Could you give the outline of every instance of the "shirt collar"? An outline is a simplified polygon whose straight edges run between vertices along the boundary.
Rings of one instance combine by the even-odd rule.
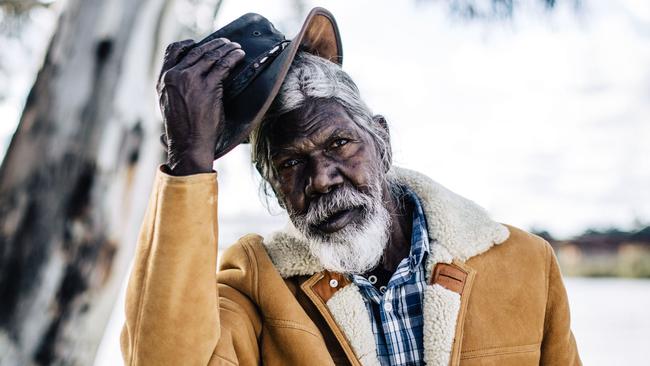
[[[421,267],[425,257],[430,250],[426,219],[422,206],[419,199],[415,193],[406,187],[401,186],[404,200],[412,205],[413,209],[412,213],[413,217],[412,223],[411,244],[409,255],[401,260],[395,272],[389,281],[388,286],[395,286],[408,281],[410,275],[414,273]],[[363,288],[375,288],[366,278],[358,274],[350,275],[352,281]],[[372,291],[370,295],[374,293],[379,296],[376,291]]]
[[[419,199],[415,193],[404,186],[405,198],[413,205],[412,222],[411,247],[409,257],[409,268],[413,271],[419,266],[420,266],[426,254],[429,253],[430,247],[429,243],[426,219],[422,206]]]

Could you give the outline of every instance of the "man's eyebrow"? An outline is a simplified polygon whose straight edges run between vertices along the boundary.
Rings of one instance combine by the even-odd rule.
[[[286,146],[282,146],[278,147],[272,148],[270,150],[270,155],[271,159],[275,158],[279,155],[286,154],[296,153],[298,150],[294,148]]]
[[[327,138],[326,136],[323,140],[324,144],[332,139],[343,136],[349,136],[354,138],[358,138],[358,133],[352,129],[347,127],[338,127],[331,131],[327,133]],[[298,153],[300,149],[293,148],[287,144],[281,146],[270,148],[270,155],[271,159],[275,158],[279,155],[288,154]]]
[[[358,134],[353,130],[349,128],[342,127],[338,127],[331,132],[329,137],[327,138],[335,137],[338,135],[347,135],[358,136]]]

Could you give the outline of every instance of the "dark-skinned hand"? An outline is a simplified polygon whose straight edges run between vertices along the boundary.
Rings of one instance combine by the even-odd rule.
[[[244,52],[239,44],[223,38],[219,38],[197,46],[191,39],[170,44],[166,50],[162,68],[158,81],[157,88],[165,129],[163,139],[168,151],[167,168],[169,174],[176,175],[187,175],[211,172],[220,124],[224,121],[224,109],[222,99],[224,94],[223,83],[231,71],[244,57]]]

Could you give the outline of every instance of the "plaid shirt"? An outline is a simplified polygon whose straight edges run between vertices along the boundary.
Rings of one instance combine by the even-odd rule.
[[[371,283],[369,279],[359,275],[352,275],[352,281],[360,288],[370,315],[378,356],[382,366],[408,365],[410,366],[423,365],[423,326],[422,303],[424,289],[426,285],[425,266],[425,258],[429,250],[429,244],[425,218],[419,199],[413,192],[407,190],[407,198],[414,206],[410,255],[403,259],[390,279],[388,285],[380,291]]]

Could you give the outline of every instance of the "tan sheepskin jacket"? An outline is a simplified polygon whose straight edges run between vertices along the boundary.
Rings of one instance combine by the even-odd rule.
[[[120,340],[125,365],[379,365],[369,316],[358,288],[343,276],[325,271],[309,253],[306,245],[288,231],[263,238],[257,235],[245,235],[223,253],[217,272],[217,173],[173,177],[158,171],[138,242],[135,261],[128,285],[126,301],[126,320]],[[567,297],[553,249],[541,238],[491,220],[483,209],[416,172],[394,167],[392,173],[400,183],[409,186],[422,201],[432,245],[427,265],[429,283],[424,294],[424,356],[427,365],[554,365],[581,365],[571,329]]]

